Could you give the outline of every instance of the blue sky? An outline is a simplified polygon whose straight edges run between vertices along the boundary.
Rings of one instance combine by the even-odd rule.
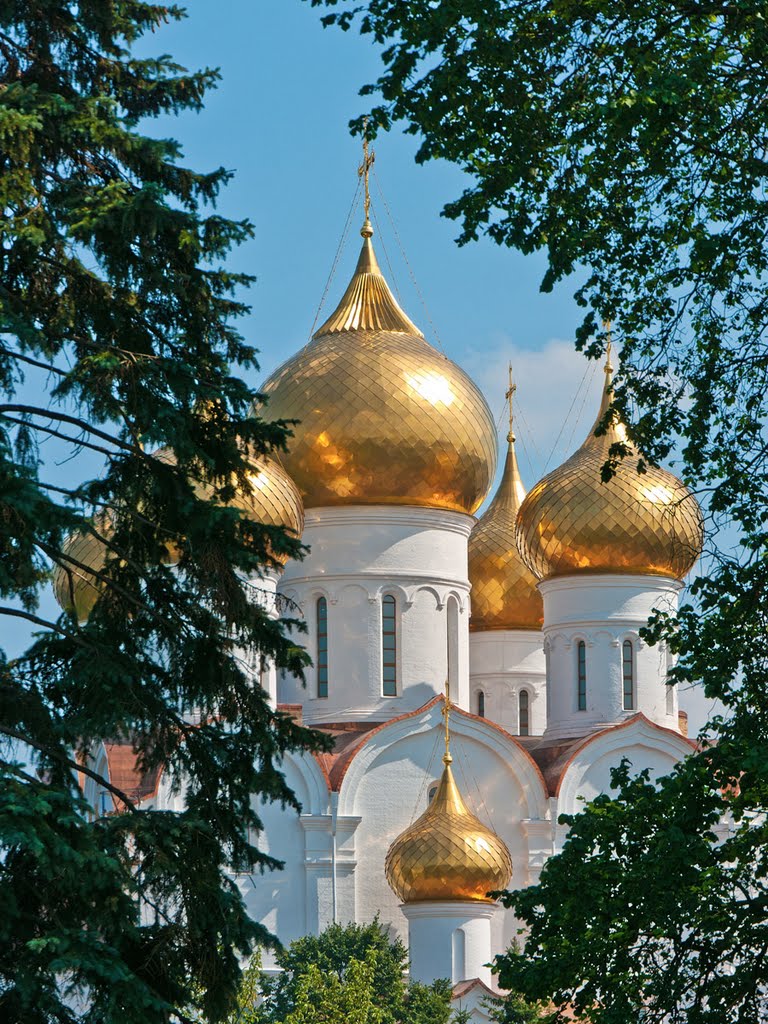
[[[220,213],[253,221],[256,237],[233,254],[231,266],[257,276],[249,297],[254,311],[240,326],[247,340],[260,350],[261,373],[253,376],[254,385],[308,340],[357,184],[360,142],[349,135],[348,121],[366,110],[358,88],[378,76],[379,54],[368,38],[321,27],[319,13],[302,0],[187,0],[188,20],[166,26],[141,43],[142,54],[168,53],[188,68],[219,66],[223,81],[209,95],[204,112],[147,123],[147,133],[177,138],[182,144],[185,162],[201,171],[222,165],[236,173],[219,204]],[[460,249],[454,242],[459,225],[440,217],[441,208],[466,186],[462,172],[447,163],[415,164],[416,139],[395,130],[377,139],[373,204],[379,261],[407,312],[434,344],[433,323],[443,350],[475,378],[502,423],[507,361],[512,360],[517,383],[518,435],[522,470],[528,486],[565,459],[582,440],[596,414],[602,373],[574,350],[572,338],[580,318],[568,285],[547,296],[538,291],[545,264],[542,256],[523,256],[484,239]],[[323,309],[332,311],[356,263],[362,212],[358,207]],[[692,712],[692,725],[702,722],[703,702],[683,693],[680,703]],[[0,639],[12,655],[17,647],[3,626]],[[383,191],[399,241],[379,195],[377,181]],[[410,278],[413,273],[427,310]]]

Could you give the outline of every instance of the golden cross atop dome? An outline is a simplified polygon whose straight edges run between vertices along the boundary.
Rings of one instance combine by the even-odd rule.
[[[445,697],[443,709],[441,713],[444,719],[444,730],[445,752],[443,758],[443,762],[446,766],[452,763],[452,757],[450,751],[450,726],[449,722],[450,716],[450,711],[453,705],[450,699],[450,683],[446,679],[445,688]]]
[[[613,367],[611,363],[612,341],[611,331],[612,327],[612,322],[609,320],[604,320],[603,325],[606,335],[606,362],[604,368],[607,376],[613,374]]]
[[[509,386],[506,393],[506,398],[508,402],[509,420],[509,430],[507,438],[508,443],[513,443],[515,439],[513,428],[513,397],[516,391],[516,385],[513,381],[512,365],[510,360],[508,366],[509,382]]]
[[[364,237],[372,237],[373,231],[369,218],[370,204],[370,195],[369,180],[370,170],[375,160],[375,151],[369,148],[368,135],[367,131],[368,125],[368,118],[365,118],[363,128],[363,160],[358,169],[358,176],[363,178],[364,186],[364,224],[360,234]]]

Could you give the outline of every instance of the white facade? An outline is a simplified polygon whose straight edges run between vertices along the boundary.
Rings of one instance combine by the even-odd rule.
[[[638,635],[655,610],[675,614],[681,582],[661,576],[584,574],[552,578],[539,584],[544,602],[544,637],[548,668],[548,695],[547,736],[562,737],[581,735],[603,726],[619,724],[639,711],[657,725],[678,729],[677,693],[667,684],[668,656],[665,645],[650,647]]]
[[[478,978],[474,1019],[485,1019],[480,994],[497,984],[487,964],[518,937],[518,921],[493,903],[449,900],[401,905],[385,880],[384,861],[390,845],[425,809],[440,776],[445,681],[450,679],[452,699],[461,710],[452,715],[454,775],[468,807],[505,841],[513,861],[512,888],[535,883],[546,860],[562,846],[566,833],[556,821],[609,787],[611,769],[624,758],[656,775],[668,772],[692,747],[677,731],[677,696],[666,684],[667,652],[645,645],[638,636],[653,610],[676,611],[680,583],[660,576],[588,575],[557,578],[540,583],[544,604],[544,629],[469,632],[470,585],[467,575],[467,541],[474,519],[462,514],[423,508],[359,506],[308,510],[303,541],[311,550],[304,562],[288,564],[276,587],[285,615],[303,615],[309,632],[300,638],[314,660],[305,687],[291,676],[278,679],[278,703],[300,707],[303,720],[353,738],[332,758],[285,757],[286,779],[303,806],[300,816],[269,804],[258,808],[265,827],[260,845],[286,863],[283,870],[263,878],[237,878],[251,914],[287,943],[336,922],[370,922],[377,914],[393,935],[410,945],[412,977],[424,982],[448,977],[465,1000],[467,983]],[[385,694],[383,600],[394,597],[396,694]],[[578,708],[578,643],[585,644],[586,709]],[[625,708],[624,642],[632,644],[632,706]],[[521,728],[520,693],[528,693],[528,729]],[[319,695],[320,665],[326,665],[327,696]],[[323,629],[319,630],[318,601],[325,602]]]
[[[349,506],[307,510],[303,541],[311,550],[303,562],[289,562],[278,588],[282,598],[302,614],[309,632],[299,640],[306,645],[315,665],[306,674],[306,686],[286,675],[277,684],[280,703],[301,703],[306,723],[384,721],[422,706],[445,689],[445,681],[450,679],[452,700],[465,709],[469,702],[469,667],[467,539],[474,523],[473,517],[443,510],[396,506]],[[383,671],[383,599],[394,598],[396,627],[394,684],[387,694]],[[328,679],[327,696],[320,696],[319,677],[318,602],[323,598],[327,620]]]
[[[470,709],[475,713],[493,720],[514,735],[540,735],[544,732],[547,720],[546,699],[546,665],[541,631],[528,630],[489,630],[470,632]]]
[[[410,903],[402,908],[409,924],[409,946],[412,978],[426,984],[445,977],[446,965],[451,964],[449,979],[453,985],[476,977],[490,988],[492,981],[490,962],[493,956],[491,923],[500,910],[492,904],[467,901]]]

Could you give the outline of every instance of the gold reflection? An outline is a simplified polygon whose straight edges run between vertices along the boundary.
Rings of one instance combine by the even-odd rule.
[[[272,419],[298,420],[287,454],[280,459],[301,492],[306,507],[358,504],[418,505],[472,513],[481,505],[494,477],[497,445],[493,417],[482,395],[468,375],[433,348],[397,304],[377,264],[370,239],[366,236],[355,273],[340,303],[309,344],[277,370],[261,389],[270,398],[267,408],[253,410]]]
[[[516,541],[526,563],[539,579],[581,571],[615,573],[646,573],[682,578],[696,562],[703,546],[703,521],[699,505],[685,486],[667,470],[648,466],[644,474],[637,473],[637,455],[631,454],[618,462],[614,477],[604,484],[600,475],[612,443],[627,441],[626,426],[616,418],[602,437],[593,433],[611,404],[612,368],[606,364],[606,384],[597,420],[585,442],[564,464],[541,480],[528,494],[517,516]]]
[[[441,374],[423,372],[418,374],[406,377],[406,383],[421,397],[434,406],[438,404],[450,406],[454,400],[449,381]]]

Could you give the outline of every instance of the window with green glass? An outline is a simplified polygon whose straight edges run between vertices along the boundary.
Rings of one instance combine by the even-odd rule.
[[[578,641],[577,646],[577,706],[579,711],[586,711],[587,707],[587,681],[586,658],[586,643],[583,641]]]
[[[396,602],[394,597],[390,595],[385,595],[382,600],[382,692],[384,696],[397,696],[397,659]]]
[[[328,698],[328,634],[327,611],[327,601],[325,597],[320,597],[317,601],[316,611],[317,633],[317,655],[316,659],[317,677],[317,696],[321,698]]]
[[[524,736],[529,736],[529,694],[527,690],[521,690],[519,696],[519,735]]]
[[[622,675],[623,675],[623,704],[624,710],[632,710],[634,707],[634,669],[633,646],[630,640],[626,640],[623,644]]]

